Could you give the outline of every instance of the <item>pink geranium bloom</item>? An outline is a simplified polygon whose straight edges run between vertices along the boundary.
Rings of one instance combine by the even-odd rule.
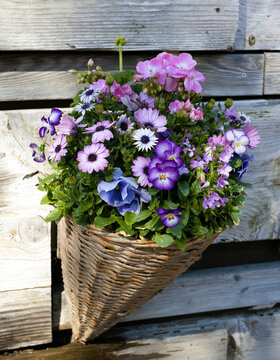
[[[168,92],[172,92],[176,91],[178,87],[178,83],[177,80],[170,77],[167,77],[165,84],[165,90]]]
[[[95,93],[103,93],[107,95],[109,95],[109,87],[104,79],[101,79],[96,82],[92,83],[89,87],[89,89],[93,89]]]
[[[167,67],[168,71],[170,75],[171,76],[175,78],[183,78],[187,76],[191,70],[193,70],[197,63],[192,57],[189,53],[183,53],[178,56],[174,58],[173,57],[172,64]]]
[[[190,116],[189,114],[191,121],[203,120],[203,114],[204,116],[202,109],[200,108],[196,109],[194,107],[191,111]]]
[[[120,102],[122,100],[120,99],[127,95],[130,96],[132,96],[134,93],[130,86],[127,84],[126,84],[122,86],[115,81],[114,81],[112,86],[111,87],[111,93],[117,98],[118,98]]]
[[[251,125],[248,122],[243,129],[243,130],[248,138],[249,138],[249,143],[248,147],[252,149],[257,147],[260,142],[260,137],[256,128],[255,128]]]
[[[184,81],[184,85],[186,90],[189,92],[192,90],[196,93],[200,93],[203,90],[200,84],[200,82],[204,82],[205,80],[205,78],[203,74],[198,71],[194,70],[193,70],[189,72]]]
[[[147,60],[143,62],[139,62],[136,67],[137,72],[141,75],[141,78],[145,79],[154,77],[158,75],[159,75],[161,69],[162,69],[160,60],[156,58],[155,58],[151,60]]]
[[[186,104],[182,101],[176,100],[175,101],[170,103],[169,106],[170,113],[173,114],[178,112],[184,109],[184,104]]]

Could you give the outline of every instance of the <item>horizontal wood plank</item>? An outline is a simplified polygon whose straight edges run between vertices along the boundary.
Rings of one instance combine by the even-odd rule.
[[[182,315],[186,315],[219,310],[233,309],[271,303],[276,303],[280,302],[280,262],[255,264],[188,271],[175,280],[170,286],[161,292],[144,305],[125,318],[123,322],[147,319],[159,318]],[[65,293],[58,290],[54,294],[54,306],[53,327],[61,329],[66,329],[71,327],[71,319],[68,311]]]
[[[115,49],[114,41],[117,35],[124,35],[127,41],[126,50],[160,50],[164,49],[175,50],[218,50],[232,48],[237,27],[238,13],[238,0],[199,0],[195,2],[188,0],[178,0],[174,1],[160,0],[149,2],[140,2],[136,0],[106,0],[102,1],[84,0],[78,2],[74,0],[65,1],[61,0],[38,0],[30,2],[24,2],[17,0],[1,0],[0,29],[1,34],[0,45],[0,50],[62,50],[85,49]]]
[[[265,53],[265,60],[264,81],[264,94],[267,95],[273,95],[280,94],[280,53]]]
[[[280,2],[277,0],[239,0],[239,13],[238,28],[236,34],[235,49],[244,50],[280,50],[280,44],[279,40],[280,32]]]
[[[50,287],[43,287],[41,288],[27,289],[14,291],[0,292],[0,350],[12,349],[48,343],[52,341],[51,307],[51,291]],[[35,266],[34,271],[36,272]]]
[[[0,79],[1,83],[0,94],[1,101],[72,99],[78,91],[85,86],[77,83],[76,76],[69,74],[66,70],[71,68],[80,69],[85,69],[88,57],[80,55],[72,55],[70,56],[57,54],[57,59],[53,54],[49,60],[49,56],[38,55],[26,56],[13,58],[13,56],[0,56]],[[204,89],[203,96],[235,96],[262,95],[263,89],[263,72],[264,54],[210,54],[208,55],[193,55],[198,64],[196,68],[205,75],[206,81],[203,85]],[[97,57],[93,57],[96,64],[101,66],[106,70],[113,71],[118,69],[118,64],[117,55],[112,53],[101,55],[97,52]],[[155,54],[144,53],[139,55],[134,55],[130,53],[124,60],[126,69],[135,69],[137,62],[153,57]]]

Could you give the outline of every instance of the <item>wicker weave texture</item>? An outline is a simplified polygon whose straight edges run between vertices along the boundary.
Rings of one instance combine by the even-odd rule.
[[[174,246],[166,248],[161,248],[151,241],[125,237],[90,226],[79,226],[68,216],[59,222],[59,239],[64,285],[69,307],[72,317],[73,341],[83,342],[96,337],[114,325],[131,312],[145,303],[163,289],[201,257],[202,252],[209,246],[216,236],[202,239],[193,238],[188,241],[186,251],[181,251]]]

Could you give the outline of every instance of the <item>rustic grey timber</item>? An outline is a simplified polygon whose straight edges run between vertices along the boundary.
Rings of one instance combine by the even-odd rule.
[[[36,168],[32,162],[29,149],[27,143],[25,150],[22,145],[24,141],[33,142],[30,133],[28,138],[19,121],[13,122],[5,113],[0,113],[0,130],[1,134],[0,151],[0,265],[0,349],[14,348],[50,342],[52,335],[51,312],[51,293],[50,226],[43,221],[48,211],[40,206],[41,194],[37,191],[35,186],[38,181],[36,175]]]
[[[265,66],[264,87],[264,94],[267,95],[273,95],[280,94],[280,53],[276,52],[278,53],[265,53]]]
[[[70,74],[65,70],[74,68],[85,70],[88,57],[84,56],[62,55],[57,54],[57,58],[53,54],[48,63],[43,55],[25,56],[14,59],[10,56],[6,57],[0,56],[0,101],[43,100],[68,99],[72,99],[78,91],[86,86],[77,83],[77,76]],[[211,54],[207,55],[193,55],[198,64],[197,69],[205,75],[206,80],[203,86],[204,90],[202,95],[211,97],[216,96],[235,96],[262,95],[263,91],[263,76],[264,54]],[[104,70],[118,70],[118,60],[116,55],[112,57],[112,53],[104,56],[97,55],[96,60],[93,54],[96,65],[101,65],[105,64]],[[126,64],[126,55],[124,55],[124,61],[127,69],[135,70],[137,62],[153,56],[149,54],[141,56],[129,54]]]
[[[17,0],[2,0],[0,18],[0,50],[54,50],[93,49],[115,49],[114,42],[117,35],[124,35],[127,41],[126,49],[135,51],[144,50],[225,50],[234,47],[234,41],[238,18],[239,4],[238,0],[179,0],[171,1],[163,0],[139,2],[138,0],[105,0],[101,2],[96,0],[70,1],[58,0],[39,0],[24,2]]]
[[[280,302],[280,262],[254,264],[188,271],[175,280],[169,287],[165,289],[144,305],[125,318],[123,322],[139,320],[200,313],[219,310],[233,309]],[[65,294],[58,291],[54,292],[54,308],[53,327],[61,329],[66,329],[71,327],[71,319],[68,311]]]

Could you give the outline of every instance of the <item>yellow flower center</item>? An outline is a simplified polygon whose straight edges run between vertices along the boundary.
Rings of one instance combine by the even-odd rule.
[[[118,185],[114,188],[117,190],[119,190],[119,186]]]
[[[174,218],[175,217],[171,214],[169,214],[168,217],[170,220]]]
[[[165,179],[167,177],[163,174],[161,174],[160,179]]]
[[[171,155],[170,160],[174,160],[174,156],[172,156]]]
[[[236,146],[240,146],[240,143],[236,143]]]

